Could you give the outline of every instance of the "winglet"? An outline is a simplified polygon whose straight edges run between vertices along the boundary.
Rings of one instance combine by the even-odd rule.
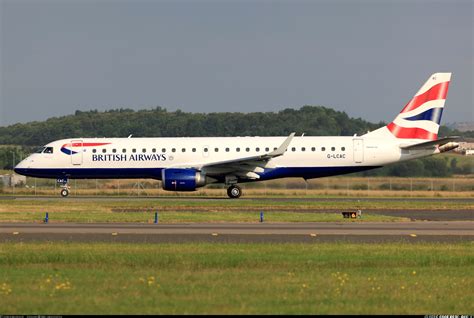
[[[287,138],[279,147],[279,148],[273,151],[268,154],[269,157],[275,157],[280,156],[284,154],[286,150],[293,138],[295,134],[295,132],[292,132]]]

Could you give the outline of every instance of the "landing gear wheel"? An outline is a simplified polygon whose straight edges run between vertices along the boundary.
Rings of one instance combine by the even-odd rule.
[[[242,193],[242,189],[238,186],[236,185],[232,185],[227,189],[227,193],[229,197],[233,199],[238,198],[240,197]]]
[[[69,195],[69,191],[66,189],[62,189],[60,193],[62,197],[67,197]]]

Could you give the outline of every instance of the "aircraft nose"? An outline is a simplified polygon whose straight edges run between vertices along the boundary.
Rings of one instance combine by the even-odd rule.
[[[27,169],[27,159],[24,159],[13,168],[14,172],[18,174],[22,174],[22,175],[26,173]]]

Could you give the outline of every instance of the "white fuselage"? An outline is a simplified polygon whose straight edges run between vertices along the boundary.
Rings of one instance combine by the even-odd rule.
[[[229,161],[266,154],[278,148],[287,137],[191,137],[189,138],[88,138],[66,139],[55,141],[44,146],[52,148],[51,153],[34,153],[24,160],[14,169],[19,173],[30,176],[56,178],[148,178],[161,179],[161,170],[168,168],[195,168],[223,182],[228,170],[217,167],[207,167],[208,164]],[[259,176],[255,178],[240,178],[239,182],[274,179],[284,177],[302,177],[307,179],[366,170],[382,166],[399,161],[421,157],[433,154],[435,150],[402,151],[396,139],[357,137],[315,137],[304,136],[293,138],[285,153],[265,163],[249,168]]]

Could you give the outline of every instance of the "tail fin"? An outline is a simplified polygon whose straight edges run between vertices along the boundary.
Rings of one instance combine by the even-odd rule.
[[[451,73],[436,73],[431,75],[425,83],[391,123],[386,126],[393,136],[402,139],[413,139],[436,140],[437,138],[440,122],[448,90],[451,77]]]

